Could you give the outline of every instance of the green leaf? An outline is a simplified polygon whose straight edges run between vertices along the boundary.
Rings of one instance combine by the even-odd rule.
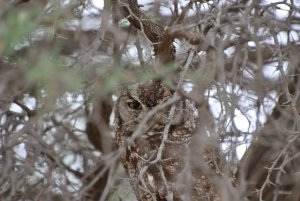
[[[18,11],[12,10],[6,18],[0,25],[0,40],[1,44],[5,47],[3,52],[6,56],[7,55],[11,54],[14,49],[17,45],[21,45],[25,43],[27,38],[37,27],[36,19],[39,14],[38,10],[33,9],[29,12],[25,11]]]
[[[70,91],[79,90],[83,86],[82,75],[78,70],[64,66],[63,63],[59,57],[56,52],[47,52],[40,55],[35,64],[24,69],[26,77],[28,81],[30,86],[34,86],[44,90],[47,97],[47,102],[54,103],[56,99],[65,93]]]

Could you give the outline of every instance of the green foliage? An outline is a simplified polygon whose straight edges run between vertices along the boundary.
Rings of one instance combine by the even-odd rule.
[[[34,64],[31,65],[24,68],[24,72],[26,76],[28,83],[30,87],[36,87],[40,90],[44,90],[47,96],[47,102],[53,103],[57,98],[65,93],[65,92],[78,90],[82,87],[83,83],[81,73],[77,70],[64,66],[62,61],[57,53],[53,50],[52,52],[45,52],[40,55],[39,56]]]
[[[22,11],[18,11],[14,10],[10,11],[6,18],[0,25],[0,41],[4,47],[3,48],[3,54],[7,56],[11,54],[14,49],[16,45],[21,45],[25,42],[27,37],[37,28],[36,18],[40,15],[39,11],[35,9],[33,9],[29,11],[31,12]]]

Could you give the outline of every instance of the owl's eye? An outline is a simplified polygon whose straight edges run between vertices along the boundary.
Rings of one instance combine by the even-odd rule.
[[[128,102],[128,107],[134,110],[141,110],[142,108],[141,104],[137,101],[133,100],[134,101]]]

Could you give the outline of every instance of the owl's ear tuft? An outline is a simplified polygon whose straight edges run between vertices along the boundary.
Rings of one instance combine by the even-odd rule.
[[[114,121],[116,128],[119,127],[123,126],[122,125],[122,123],[119,110],[118,107],[119,109],[120,97],[122,96],[119,96],[116,101],[114,108],[114,113],[115,117]]]

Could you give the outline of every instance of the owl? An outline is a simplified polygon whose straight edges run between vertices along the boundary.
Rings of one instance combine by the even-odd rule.
[[[116,101],[115,110],[116,138],[116,144],[119,148],[120,160],[130,180],[134,192],[138,201],[168,201],[172,200],[176,201],[191,200],[221,200],[219,191],[214,184],[211,178],[218,176],[222,177],[221,162],[217,149],[211,146],[200,149],[197,144],[196,129],[195,123],[196,119],[196,112],[191,101],[182,98],[174,103],[169,102],[175,93],[160,82],[158,82],[142,83],[136,84],[127,90],[123,91]],[[193,152],[193,156],[191,158],[191,152]],[[172,107],[173,111],[171,116]]]

